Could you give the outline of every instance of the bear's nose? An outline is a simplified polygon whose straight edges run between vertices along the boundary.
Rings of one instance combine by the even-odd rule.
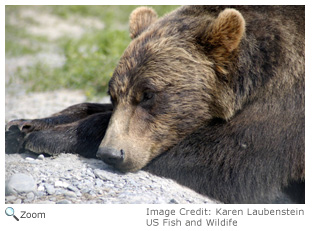
[[[119,150],[113,148],[107,147],[99,147],[96,156],[102,160],[106,163],[110,165],[117,165],[122,163],[125,157],[125,151],[124,153],[123,149]]]

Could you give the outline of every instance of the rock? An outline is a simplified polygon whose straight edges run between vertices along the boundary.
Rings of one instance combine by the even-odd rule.
[[[98,169],[95,169],[94,171],[94,175],[99,178],[105,181],[109,180],[109,178],[107,176],[107,171],[102,170]]]
[[[95,178],[95,176],[90,169],[87,169],[86,174],[87,175],[93,177],[91,178]]]
[[[79,189],[72,185],[70,185],[66,188],[69,189],[71,191],[75,192],[75,193],[79,191]]]
[[[78,196],[74,193],[75,192],[70,191],[67,191],[63,194],[67,197],[73,197],[74,198]]]
[[[51,195],[55,194],[55,190],[56,191],[53,185],[49,184],[46,183],[45,186],[45,188],[48,194]]]
[[[28,192],[30,193],[27,193],[26,197],[27,201],[32,202],[35,198],[35,194],[32,192]]]
[[[66,188],[70,185],[66,182],[60,181],[56,181],[55,183],[55,187],[62,187]]]
[[[56,202],[56,204],[72,204],[72,202],[68,200],[64,199],[66,200],[61,200]]]
[[[47,194],[43,191],[37,191],[37,196],[36,194],[37,198],[37,199],[43,197],[41,196],[45,196]]]
[[[88,188],[83,188],[81,191],[82,194],[87,193],[91,192],[90,191],[90,189]]]
[[[29,162],[34,161],[34,159],[30,157],[26,157],[25,160],[27,161],[31,161]]]
[[[207,203],[214,203],[207,198],[198,194],[193,191],[178,184],[171,180],[155,176],[147,172],[141,171],[134,173],[123,174],[104,165],[102,161],[94,159],[88,159],[71,154],[59,154],[58,156],[51,158],[46,157],[43,161],[35,159],[36,165],[24,160],[29,154],[11,154],[5,156],[6,162],[6,175],[10,176],[20,172],[31,172],[32,176],[36,181],[35,185],[37,190],[32,193],[28,192],[19,193],[15,193],[10,196],[6,196],[5,203],[41,203],[75,204],[79,203],[90,204],[94,203],[117,204],[137,204],[141,203],[148,204],[164,204],[177,203],[181,204],[190,203],[196,204]]]
[[[13,175],[7,180],[5,188],[5,195],[15,195],[21,193],[36,192],[36,184],[32,176],[24,174],[18,173]]]
[[[37,162],[34,158],[28,157],[26,157],[25,160],[26,162],[32,164],[36,164]]]
[[[22,202],[22,201],[19,197],[15,202],[14,200],[14,204],[21,204]]]
[[[40,154],[37,158],[37,159],[41,160],[45,160],[43,159],[45,158],[43,154]]]
[[[78,192],[75,192],[77,197],[81,197],[82,195],[80,191],[76,191]]]
[[[10,196],[6,196],[5,200],[6,198],[6,202],[10,203],[16,200],[16,196],[12,195]]]
[[[169,202],[169,204],[179,204],[179,203],[176,199],[172,198]]]
[[[96,179],[95,181],[95,185],[98,187],[102,187],[103,185],[103,181],[100,179]]]
[[[39,204],[55,204],[55,202],[53,201],[40,201],[35,203]]]
[[[37,189],[39,191],[44,191],[45,189],[45,187],[41,184],[40,184]]]

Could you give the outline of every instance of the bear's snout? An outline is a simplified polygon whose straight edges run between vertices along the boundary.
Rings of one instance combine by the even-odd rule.
[[[123,149],[119,150],[113,148],[107,147],[99,147],[96,156],[102,160],[106,163],[110,165],[115,166],[120,164],[124,161],[125,155],[125,153]]]

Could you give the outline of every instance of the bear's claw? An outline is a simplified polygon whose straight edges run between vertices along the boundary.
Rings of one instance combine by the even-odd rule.
[[[31,121],[32,120],[21,119],[17,119],[19,120],[13,120],[6,124],[6,132],[9,131],[19,129],[21,132],[28,133],[34,130],[34,127]]]

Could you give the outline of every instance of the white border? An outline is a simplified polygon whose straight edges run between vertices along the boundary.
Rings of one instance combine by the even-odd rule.
[[[1,227],[14,230],[54,230],[58,227],[62,230],[73,230],[77,229],[81,230],[85,229],[90,230],[94,229],[107,230],[120,230],[125,227],[128,230],[168,230],[172,229],[179,230],[264,230],[309,230],[311,227],[311,197],[312,193],[311,186],[311,165],[312,161],[311,152],[311,130],[312,126],[311,117],[311,53],[312,49],[311,44],[312,39],[311,32],[311,1],[263,1],[259,2],[253,1],[229,1],[219,0],[217,4],[246,4],[250,5],[255,4],[280,5],[306,5],[306,52],[306,82],[306,170],[306,205],[84,205],[12,205],[16,211],[42,212],[46,213],[46,219],[25,219],[17,222],[12,218],[5,215],[4,211],[6,207],[4,195],[4,162],[4,132],[1,132],[1,145],[2,155],[0,155],[1,171],[1,198],[2,204],[0,210]],[[236,218],[239,223],[238,228],[233,227],[223,228],[210,228],[205,226],[188,228],[184,227],[146,227],[146,219],[151,217],[146,216],[146,207],[162,209],[174,209],[177,211],[183,207],[190,209],[197,209],[203,207],[213,210],[220,207],[229,209],[266,208],[302,208],[305,212],[305,216],[301,217],[271,216],[259,216],[253,217],[245,215],[237,217],[229,216],[229,218]],[[52,1],[32,0],[13,0],[9,1],[2,1],[0,18],[2,23],[1,29],[2,33],[0,46],[1,52],[1,62],[2,84],[0,84],[1,90],[1,104],[3,108],[3,113],[1,113],[1,121],[5,121],[4,117],[5,73],[5,38],[4,34],[5,30],[5,5],[38,5],[42,4],[53,5],[85,5],[112,4],[108,1],[98,1],[92,0],[84,1],[56,0]],[[177,5],[188,4],[215,4],[216,1],[131,1],[131,4],[136,5],[157,4]],[[116,0],[114,4],[126,5],[130,2]],[[189,216],[180,219],[197,219],[202,218]],[[4,123],[2,123],[0,129],[4,130]]]

